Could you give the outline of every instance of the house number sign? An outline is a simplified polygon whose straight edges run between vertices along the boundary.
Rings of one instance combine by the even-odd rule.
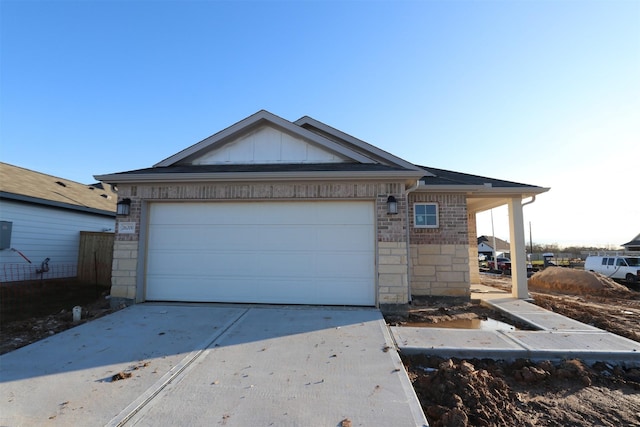
[[[134,234],[135,232],[135,227],[136,223],[134,222],[122,222],[120,223],[119,224],[119,233],[122,234]]]

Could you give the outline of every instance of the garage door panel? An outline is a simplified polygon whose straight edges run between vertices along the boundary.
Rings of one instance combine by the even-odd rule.
[[[314,260],[318,276],[322,278],[332,279],[338,281],[347,278],[355,278],[363,276],[360,266],[367,262],[372,255],[368,253],[355,254],[350,252],[347,256],[344,252],[330,252],[328,253],[319,253],[315,255]]]
[[[375,301],[375,238],[373,218],[373,204],[366,202],[265,202],[261,203],[164,203],[150,204],[146,268],[146,296],[147,300],[322,304],[374,305]]]
[[[151,300],[177,301],[210,302],[210,295],[215,294],[217,297],[216,302],[225,302],[234,303],[240,301],[247,303],[348,305],[362,305],[363,298],[374,299],[374,294],[370,282],[361,280],[357,281],[345,281],[338,283],[332,280],[316,280],[312,284],[316,292],[308,292],[309,283],[291,280],[268,278],[256,283],[255,278],[241,277],[192,277],[186,282],[182,277],[158,277],[158,285],[148,292],[147,298]],[[177,299],[175,293],[165,291],[175,286],[181,290],[181,298]],[[343,291],[345,287],[358,290],[350,295],[345,296]],[[304,296],[299,293],[301,289],[305,289]]]
[[[362,273],[361,265],[367,263],[372,254],[367,252],[346,254],[342,251],[320,252],[258,252],[254,253],[225,251],[213,252],[180,252],[154,251],[150,253],[147,269],[149,276],[170,275],[182,270],[179,266],[189,265],[188,276],[220,274],[215,272],[224,271],[226,276],[233,276],[242,275],[249,269],[254,272],[269,276],[274,275],[281,277],[294,277],[307,276],[311,278],[325,277],[335,279],[360,277]]]
[[[338,226],[336,227],[324,227],[316,234],[316,242],[319,247],[330,247],[340,241],[339,250],[348,251],[357,251],[371,246],[371,242],[375,239],[372,227],[364,226]]]

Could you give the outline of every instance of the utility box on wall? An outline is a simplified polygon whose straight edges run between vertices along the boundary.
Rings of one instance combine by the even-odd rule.
[[[11,246],[11,244],[12,222],[8,221],[0,221],[0,249],[9,249]]]

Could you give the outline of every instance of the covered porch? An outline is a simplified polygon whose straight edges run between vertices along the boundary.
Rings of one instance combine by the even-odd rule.
[[[549,188],[457,172],[420,166],[431,174],[422,178],[416,187],[411,189],[419,192],[430,193],[463,195],[466,202],[464,207],[467,215],[466,230],[468,254],[469,285],[480,285],[480,278],[477,239],[477,214],[505,205],[508,207],[509,239],[512,266],[511,287],[513,297],[520,299],[528,298],[527,267],[523,208],[535,201],[537,195],[547,192]]]
[[[538,187],[533,191],[522,192],[506,191],[488,185],[487,188],[468,196],[467,200],[469,235],[469,264],[471,285],[480,284],[480,276],[477,237],[477,214],[506,205],[508,209],[508,216],[511,269],[511,293],[514,298],[523,299],[528,298],[527,264],[524,219],[524,207],[536,201],[536,195],[549,190]]]

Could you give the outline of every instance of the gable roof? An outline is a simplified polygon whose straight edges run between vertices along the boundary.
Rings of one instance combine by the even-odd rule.
[[[404,181],[409,184],[414,184],[421,177],[428,173],[419,167],[312,119],[304,117],[294,124],[267,111],[261,110],[223,130],[157,163],[152,168],[95,176],[98,180],[112,183],[125,182],[152,182],[175,181],[190,182],[215,179],[221,181],[304,179],[308,180],[331,179],[355,180],[384,178]],[[337,161],[333,162],[326,162],[311,161],[307,163],[299,161],[270,163],[266,162],[230,163],[221,162],[218,158],[211,164],[201,162],[202,159],[257,132],[265,127],[275,129],[291,137],[296,141],[305,143],[334,155]]]
[[[620,246],[626,247],[630,247],[632,246],[634,247],[639,246],[640,248],[640,234],[639,234],[632,240]]]
[[[414,191],[462,192],[467,193],[471,211],[478,211],[504,204],[504,197],[530,197],[549,190],[541,187],[416,165],[345,133],[307,116],[292,123],[263,109],[256,113],[161,161],[150,168],[95,176],[97,180],[112,183],[200,182],[209,180],[224,181],[311,180],[338,179],[342,180],[383,179],[404,180],[407,189]],[[276,137],[290,140],[303,147],[312,147],[330,155],[325,158],[298,157],[293,160],[284,160],[285,156],[270,158],[256,156],[243,158],[244,150],[259,147],[248,142],[252,135],[262,135],[266,128],[273,130]],[[226,149],[230,150],[234,147],[238,150],[232,153],[238,157],[220,155]],[[260,144],[270,144],[271,139],[258,139]],[[283,145],[276,145],[274,150],[282,149]]]
[[[371,164],[376,161],[364,155],[294,124],[265,110],[260,111],[207,138],[154,165],[154,167],[163,167],[187,164],[189,160],[201,155],[205,152],[214,150],[247,133],[261,126],[269,125],[282,130],[290,134],[298,136],[314,144],[360,163]]]
[[[304,116],[296,121],[295,124],[343,145],[351,148],[359,152],[365,153],[369,156],[383,162],[389,162],[411,170],[420,170],[426,176],[431,176],[431,173],[407,161],[402,159],[350,135],[316,120],[308,116]]]
[[[4,199],[62,208],[111,216],[115,216],[117,198],[116,193],[109,188],[105,190],[102,185],[88,185],[41,173],[5,163],[0,162],[0,198]]]
[[[496,237],[495,240],[496,247],[496,251],[510,251],[510,245],[507,241],[500,239]],[[483,243],[493,249],[493,242],[494,236],[486,236],[484,235],[477,238],[477,244],[479,245]]]

